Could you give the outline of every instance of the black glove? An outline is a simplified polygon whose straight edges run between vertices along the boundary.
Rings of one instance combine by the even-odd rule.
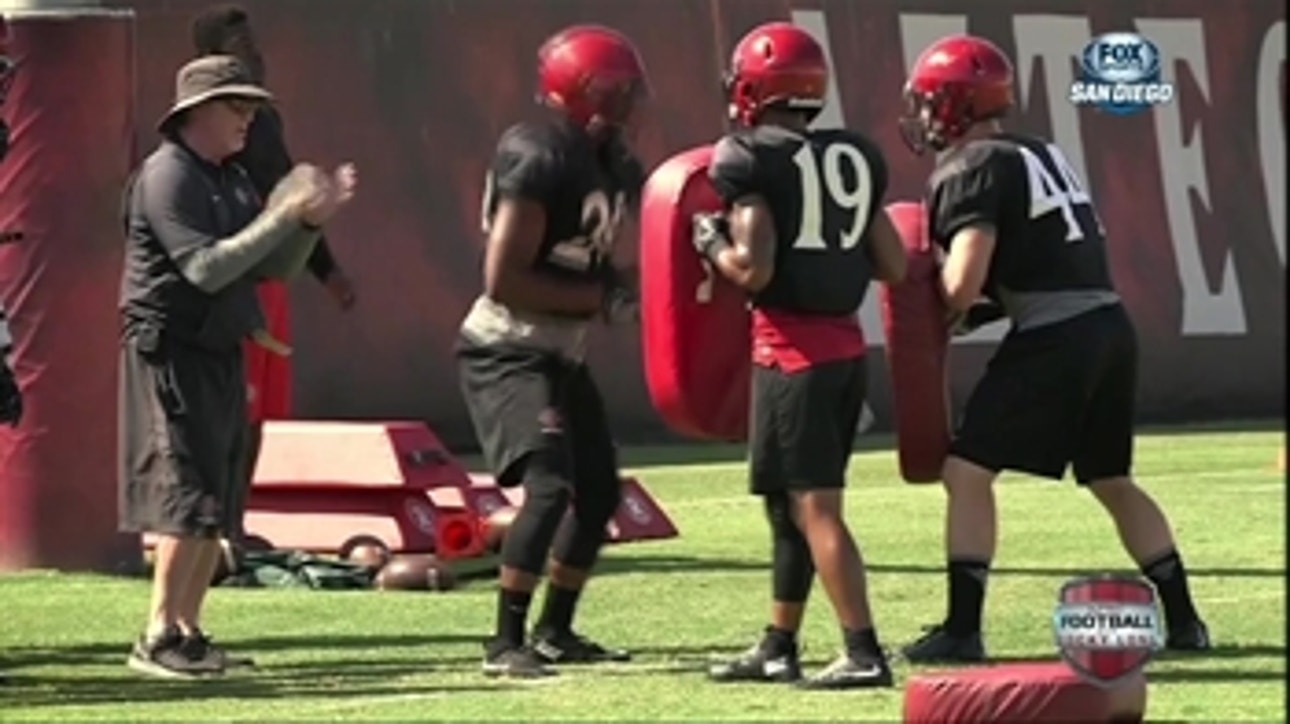
[[[713,260],[721,250],[730,246],[729,225],[727,218],[721,213],[700,213],[694,215],[692,225],[692,243],[697,252],[706,259]]]
[[[0,424],[7,424],[12,427],[16,427],[20,422],[23,412],[23,404],[22,393],[12,372],[7,365],[0,365]]]
[[[1007,317],[1007,313],[1002,306],[990,299],[980,299],[958,318],[952,328],[952,335],[960,336],[972,333],[981,327]]]
[[[608,324],[638,322],[640,318],[640,307],[639,296],[635,289],[624,280],[622,274],[610,264],[605,264],[602,279],[604,286],[604,292],[602,302],[602,316]]]

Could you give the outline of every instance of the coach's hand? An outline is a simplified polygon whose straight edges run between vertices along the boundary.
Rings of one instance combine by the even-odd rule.
[[[7,365],[0,364],[0,424],[6,424],[15,428],[20,422],[23,412],[23,399],[21,390],[17,383],[12,371]]]
[[[308,177],[308,185],[312,192],[304,203],[303,220],[313,226],[321,226],[354,197],[357,185],[357,172],[354,164],[342,164],[329,176],[316,167],[312,167]]]
[[[301,163],[295,165],[288,174],[278,181],[265,204],[268,209],[281,210],[294,217],[301,219],[311,204],[316,204],[321,195],[324,184],[328,182],[324,173],[312,164]]]

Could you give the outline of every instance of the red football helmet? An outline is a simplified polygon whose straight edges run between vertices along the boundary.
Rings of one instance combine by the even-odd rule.
[[[633,43],[619,32],[606,27],[594,25],[577,25],[565,29],[548,39],[538,50],[538,89],[539,101],[564,113],[574,122],[590,129],[623,126],[628,122],[638,101],[648,94],[648,81],[644,65]]]
[[[904,89],[906,112],[901,119],[901,133],[907,145],[919,155],[929,148],[942,150],[960,138],[976,123],[1002,117],[1014,104],[1014,75],[1012,63],[998,47],[986,39],[968,35],[954,35],[940,39],[927,48],[914,63]]]
[[[828,63],[822,48],[809,33],[791,23],[773,22],[755,28],[743,37],[733,51],[730,68],[724,80],[730,120],[744,126],[755,125],[766,108],[775,105],[805,112],[812,117],[824,108],[829,79]]]

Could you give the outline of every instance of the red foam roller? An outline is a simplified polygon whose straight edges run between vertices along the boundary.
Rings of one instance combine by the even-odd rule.
[[[995,722],[1018,724],[1034,722],[1080,722],[1086,724],[1126,724],[1143,721],[1147,699],[1146,679],[1140,675],[1131,678],[1114,688],[1105,688],[1086,682],[1061,662],[1037,662],[980,667],[915,675],[909,679],[905,688],[903,719],[907,724],[961,724]]]

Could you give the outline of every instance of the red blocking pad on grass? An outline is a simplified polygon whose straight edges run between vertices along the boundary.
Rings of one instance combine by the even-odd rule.
[[[968,668],[960,670],[931,672],[912,676],[905,686],[903,721],[909,724],[957,724],[999,722],[1018,724],[1029,722],[1080,722],[1084,724],[1142,722],[1146,711],[1147,691],[1145,679],[1140,673],[1113,688],[1102,688],[1083,680],[1063,662],[1033,662]]]

